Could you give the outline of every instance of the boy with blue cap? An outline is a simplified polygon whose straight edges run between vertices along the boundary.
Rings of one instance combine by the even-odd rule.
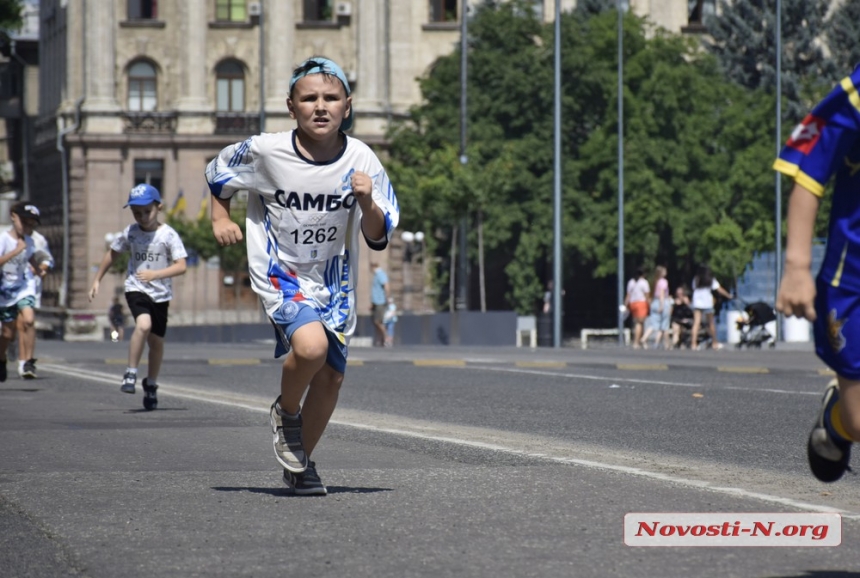
[[[157,379],[163,358],[164,342],[167,327],[169,302],[172,298],[172,287],[171,278],[185,273],[187,252],[178,234],[171,226],[158,222],[158,213],[163,207],[159,190],[147,184],[140,184],[131,189],[126,207],[130,207],[136,223],[128,226],[113,240],[100,265],[89,294],[90,302],[97,295],[101,279],[121,252],[130,252],[127,275],[124,286],[128,307],[135,319],[135,328],[129,343],[128,365],[121,384],[121,392],[134,394],[137,378],[137,369],[145,344],[149,345],[148,366],[148,375],[142,382],[144,393],[143,405],[146,410],[157,409]]]
[[[230,199],[236,191],[248,190],[246,239],[250,279],[274,328],[276,339],[275,357],[287,354],[281,370],[280,394],[269,410],[275,455],[283,471],[283,482],[298,495],[325,495],[327,491],[310,458],[333,413],[346,367],[347,343],[356,326],[355,290],[361,237],[372,250],[384,250],[399,220],[399,208],[392,186],[378,158],[366,144],[343,133],[352,126],[353,114],[349,82],[340,67],[329,59],[314,56],[293,71],[287,102],[291,117],[297,121],[297,129],[285,133],[261,134],[224,149],[206,168],[206,177],[214,199],[212,213],[213,234],[222,246],[243,241],[241,230],[230,218]]]
[[[795,180],[788,205],[785,267],[775,307],[785,314],[804,317],[813,322],[817,355],[836,373],[836,377],[827,387],[807,443],[807,455],[812,474],[822,482],[835,482],[849,469],[851,445],[860,440],[860,205],[858,201],[860,184],[860,66],[831,91],[794,130],[774,164],[774,168]],[[811,251],[817,212],[827,184],[832,177],[834,181],[825,258],[815,281],[811,272]]]

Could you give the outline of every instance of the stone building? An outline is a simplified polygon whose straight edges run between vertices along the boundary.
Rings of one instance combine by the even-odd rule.
[[[203,170],[221,148],[259,131],[278,132],[292,128],[285,101],[292,68],[309,55],[326,55],[341,63],[354,87],[355,124],[352,135],[380,146],[390,121],[421,100],[417,80],[437,58],[452,51],[459,42],[459,0],[41,0],[39,108],[31,151],[29,197],[44,210],[44,229],[59,263],[46,282],[45,303],[76,312],[104,312],[113,294],[121,289],[121,276],[106,275],[100,295],[91,305],[86,296],[94,271],[106,249],[106,237],[131,222],[129,211],[123,208],[129,188],[144,180],[161,189],[167,209],[175,205],[181,193],[189,217],[196,216],[206,195]],[[176,295],[170,313],[177,322],[211,319],[211,312],[223,313],[230,295],[219,268],[200,264],[175,281]],[[635,12],[653,14],[658,23],[676,30],[690,24],[691,9],[702,3],[683,0],[630,0]],[[399,238],[390,249],[389,268],[396,291],[403,291],[404,276],[419,280],[421,272],[403,273],[403,245]],[[553,17],[554,0],[536,0],[535,7],[547,21]],[[233,302],[230,306],[256,313],[253,296]],[[363,274],[358,303],[367,302],[369,275]],[[565,11],[576,2],[563,0]]]

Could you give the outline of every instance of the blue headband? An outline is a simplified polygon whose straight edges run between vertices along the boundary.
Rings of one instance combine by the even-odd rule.
[[[343,71],[336,63],[329,59],[320,57],[313,57],[304,61],[300,66],[296,68],[290,81],[289,89],[289,93],[292,94],[294,86],[299,79],[310,74],[324,74],[336,77],[343,85],[348,97],[351,93],[350,85]],[[353,121],[353,112],[352,110],[350,116],[344,119],[340,127],[341,132],[348,130],[352,127]]]

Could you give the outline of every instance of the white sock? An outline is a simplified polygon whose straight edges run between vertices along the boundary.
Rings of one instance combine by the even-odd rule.
[[[23,371],[24,366],[25,362],[24,360],[18,360],[18,365],[19,371]]]
[[[132,373],[136,378],[137,374],[137,368],[135,368],[127,367],[126,372],[127,373]]]

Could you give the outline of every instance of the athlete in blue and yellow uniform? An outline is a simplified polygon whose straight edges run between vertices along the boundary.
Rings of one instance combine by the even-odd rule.
[[[809,437],[807,452],[812,473],[823,482],[837,481],[849,467],[851,443],[860,440],[860,93],[860,65],[848,76],[797,126],[774,164],[774,169],[793,178],[795,182],[788,205],[786,260],[776,305],[784,314],[807,318],[813,322],[817,355],[838,375],[826,388],[818,416]],[[811,249],[816,214],[827,183],[835,177],[825,259],[815,282],[811,274]]]

